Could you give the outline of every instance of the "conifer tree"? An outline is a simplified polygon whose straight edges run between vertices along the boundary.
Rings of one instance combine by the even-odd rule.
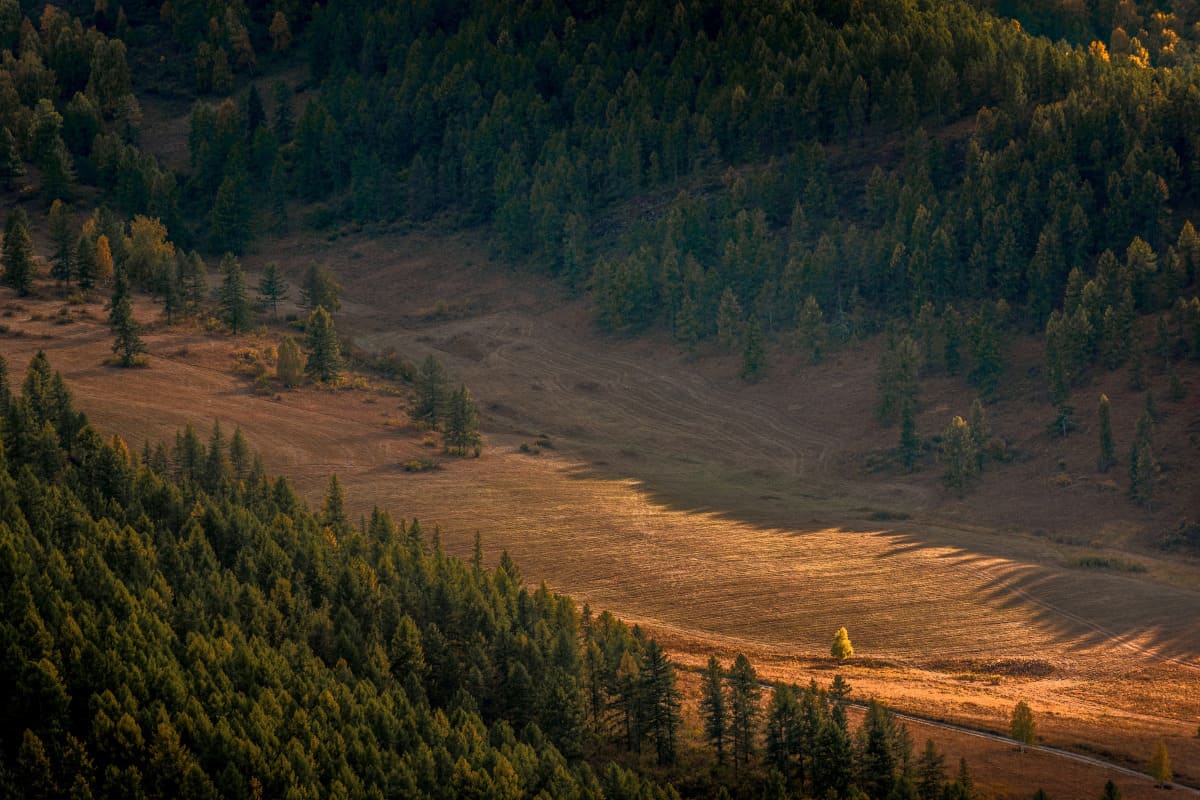
[[[447,409],[443,435],[447,452],[459,455],[465,455],[472,450],[477,451],[482,441],[478,430],[478,409],[466,385],[460,384],[460,388],[450,396]]]
[[[69,284],[72,278],[74,257],[73,236],[71,229],[69,212],[65,204],[60,200],[56,200],[52,203],[49,213],[49,229],[50,237],[54,247],[52,258],[51,276],[63,283]]]
[[[939,753],[932,739],[927,739],[925,747],[917,761],[917,789],[920,800],[939,800],[946,777],[945,768],[945,758],[943,754]]]
[[[962,496],[978,472],[978,463],[974,449],[973,438],[968,423],[960,416],[954,416],[943,435],[943,456],[946,467],[944,479],[948,486]]]
[[[442,366],[435,356],[429,354],[420,364],[415,380],[417,396],[411,415],[414,419],[427,423],[431,428],[435,428],[446,412],[448,389],[448,379]]]
[[[243,171],[232,170],[223,180],[218,189],[210,215],[212,245],[215,250],[241,254],[251,238],[253,208],[250,203],[247,181]]]
[[[715,656],[710,655],[707,665],[702,675],[700,708],[703,721],[705,739],[713,746],[716,752],[718,764],[723,763],[725,742],[727,735],[727,719],[724,688],[724,672]]]
[[[742,309],[735,295],[730,287],[726,287],[721,297],[718,309],[717,330],[719,343],[727,350],[732,350],[741,339],[742,327]]]
[[[915,414],[919,389],[918,378],[919,352],[917,344],[909,335],[898,338],[890,335],[881,358],[877,386],[876,416],[881,424],[888,425],[895,423],[907,406],[911,406]]]
[[[109,325],[114,337],[112,352],[117,355],[120,366],[129,367],[134,364],[138,355],[145,352],[145,346],[140,337],[140,327],[133,317],[129,286],[125,271],[122,269],[117,271],[109,309]]]
[[[219,306],[223,321],[232,333],[241,333],[249,328],[251,317],[250,305],[247,296],[243,271],[237,258],[228,251],[221,261],[222,283],[219,296]]]
[[[106,283],[114,278],[115,268],[115,263],[111,247],[111,243],[107,235],[101,234],[96,240],[95,250],[96,278],[100,283]]]
[[[1152,499],[1154,486],[1157,476],[1157,466],[1153,454],[1152,432],[1154,423],[1151,413],[1147,409],[1139,419],[1130,455],[1129,464],[1130,476],[1129,497],[1136,505],[1149,506]]]
[[[1115,462],[1115,451],[1112,432],[1110,401],[1106,394],[1102,393],[1099,400],[1098,409],[1099,422],[1098,426],[1099,448],[1097,467],[1100,472],[1106,472]]]
[[[1019,701],[1014,708],[1010,720],[1009,736],[1018,742],[1022,753],[1025,746],[1034,744],[1036,740],[1036,724],[1031,709],[1024,701]]]
[[[907,471],[911,472],[920,456],[920,440],[916,432],[914,404],[910,402],[903,405],[901,412],[901,422],[900,427],[899,450],[901,461]]]
[[[291,336],[284,336],[278,348],[276,368],[276,376],[284,387],[289,388],[299,385],[304,376],[304,365],[300,348]]]
[[[307,345],[309,354],[305,364],[304,372],[310,377],[321,382],[328,382],[337,378],[342,368],[342,360],[338,341],[332,318],[323,306],[317,306],[310,315],[306,327]]]
[[[695,353],[699,340],[700,326],[695,305],[690,293],[685,292],[678,312],[675,317],[674,333],[676,341],[683,345],[689,356]]]
[[[24,208],[16,207],[9,214],[6,221],[2,251],[3,270],[3,283],[14,288],[20,296],[28,295],[32,288],[34,275],[33,252],[33,245]]]
[[[306,270],[301,287],[301,305],[310,312],[318,306],[322,306],[331,314],[336,313],[341,307],[340,297],[342,289],[331,269],[323,265],[312,265]]]
[[[674,763],[676,755],[678,729],[680,724],[680,695],[676,685],[675,673],[669,659],[657,641],[652,639],[647,643],[640,677],[643,696],[643,710],[646,716],[646,733],[655,743],[657,763],[662,766]]]
[[[0,125],[0,186],[9,191],[15,187],[16,179],[25,174],[24,167],[14,138],[8,127]]]
[[[735,764],[747,765],[753,752],[761,713],[759,706],[761,693],[756,672],[744,654],[738,654],[728,674],[729,692],[729,730],[732,746],[732,753]]]
[[[987,457],[989,441],[991,440],[991,433],[982,399],[977,396],[973,401],[969,412],[968,421],[972,437],[972,443],[976,452],[977,472],[981,472]]]
[[[810,294],[806,298],[800,312],[797,322],[797,333],[802,347],[809,352],[812,363],[817,364],[824,358],[826,346],[828,339],[828,329],[823,312],[815,296]]]
[[[1100,800],[1121,800],[1121,794],[1118,788],[1110,778],[1106,783]]]
[[[750,319],[746,327],[745,341],[743,351],[741,374],[742,380],[749,382],[757,382],[765,368],[765,353],[762,329],[756,313]]]
[[[1160,739],[1156,744],[1149,763],[1149,773],[1155,780],[1157,786],[1166,787],[1171,785],[1173,778],[1173,773],[1169,755],[1164,741]]]
[[[258,285],[258,296],[260,304],[264,309],[269,309],[273,319],[277,318],[277,309],[280,301],[286,299],[288,291],[288,285],[284,280],[277,262],[272,261],[267,264]]]
[[[835,633],[831,648],[831,656],[838,661],[846,661],[853,657],[854,651],[846,627],[842,625]]]
[[[96,244],[85,234],[78,239],[75,249],[75,275],[77,283],[80,289],[89,290],[95,286],[98,272]]]

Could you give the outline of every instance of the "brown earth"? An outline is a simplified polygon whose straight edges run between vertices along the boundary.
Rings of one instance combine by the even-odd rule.
[[[744,650],[768,678],[829,681],[828,641],[839,624],[848,626],[859,657],[841,669],[860,696],[876,695],[902,710],[1000,731],[1020,698],[1033,706],[1044,742],[1143,766],[1158,738],[1166,739],[1178,778],[1200,784],[1200,569],[1195,562],[1157,551],[1151,541],[1185,516],[1200,517],[1195,434],[1200,428],[1200,382],[1189,372],[1190,395],[1180,404],[1167,403],[1164,375],[1151,374],[1166,416],[1156,434],[1157,455],[1166,466],[1155,512],[1132,508],[1124,498],[1122,468],[1095,474],[1094,414],[1079,400],[1082,429],[1064,441],[1043,433],[1050,407],[1040,400],[1035,348],[1019,344],[990,421],[1016,458],[990,468],[964,500],[945,492],[933,459],[914,475],[866,470],[867,456],[891,445],[897,434],[870,421],[877,345],[839,352],[817,368],[773,350],[769,378],[754,387],[739,382],[735,357],[709,353],[690,363],[664,341],[607,339],[589,329],[586,307],[539,280],[490,267],[478,241],[379,233],[271,242],[247,266],[278,260],[296,285],[305,266],[319,259],[335,268],[348,288],[338,324],[368,350],[394,349],[412,362],[433,352],[470,385],[484,408],[485,451],[480,459],[448,460],[439,471],[410,474],[403,463],[436,454],[406,420],[404,399],[383,384],[340,391],[307,389],[260,398],[234,369],[234,355],[250,346],[268,352],[280,330],[238,340],[207,334],[199,326],[151,327],[149,368],[122,371],[105,365],[109,341],[100,304],[69,308],[70,325],[55,322],[58,300],[17,301],[0,293],[0,349],[15,373],[41,347],[69,380],[79,403],[102,430],[123,434],[133,446],[170,437],[185,423],[239,425],[273,470],[287,473],[315,503],[336,471],[358,511],[376,504],[440,527],[446,549],[465,555],[477,530],[492,561],[507,548],[526,576],[643,625],[669,645],[680,663],[696,667],[714,650],[725,660]],[[997,797],[1027,797],[1039,784],[1056,797],[1098,796],[1105,771],[1027,753],[1017,762],[1004,746],[938,730],[913,730],[969,757],[979,782]],[[929,438],[971,403],[960,378],[923,381],[919,432]],[[1118,373],[1103,375],[1090,392],[1111,394],[1119,453],[1126,452],[1141,402]],[[1069,567],[1074,558],[1117,554],[1146,568],[1128,573]],[[517,449],[544,433],[554,445],[535,457]],[[1149,783],[1121,778],[1125,797],[1149,796]],[[149,323],[158,313],[146,303],[138,312]]]

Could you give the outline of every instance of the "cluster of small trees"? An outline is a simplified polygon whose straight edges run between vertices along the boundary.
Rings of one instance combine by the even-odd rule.
[[[482,439],[478,431],[478,408],[468,388],[462,383],[456,391],[451,389],[452,385],[443,367],[436,357],[430,354],[419,365],[415,378],[416,396],[410,413],[413,419],[423,423],[433,429],[441,429],[446,451],[456,455],[479,454]]]

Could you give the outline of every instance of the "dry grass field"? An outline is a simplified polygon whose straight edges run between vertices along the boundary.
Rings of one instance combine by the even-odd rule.
[[[765,382],[743,386],[733,356],[710,354],[690,363],[661,340],[609,340],[590,330],[584,306],[539,281],[493,268],[477,275],[486,251],[468,238],[445,241],[393,234],[271,242],[247,267],[277,259],[296,285],[305,266],[317,259],[337,269],[348,290],[338,326],[369,350],[392,348],[412,362],[432,351],[471,387],[484,409],[485,454],[418,474],[404,472],[405,461],[436,453],[407,421],[404,398],[388,386],[296,391],[260,398],[234,367],[239,350],[269,350],[282,333],[271,329],[237,340],[190,327],[150,325],[148,368],[122,371],[103,364],[110,344],[100,303],[70,309],[71,324],[55,322],[60,299],[21,301],[0,292],[0,350],[17,376],[36,349],[46,350],[95,424],[139,447],[144,440],[165,439],[190,420],[205,438],[213,420],[241,428],[272,470],[290,474],[314,503],[336,471],[356,511],[377,504],[439,528],[447,550],[465,555],[477,530],[492,561],[507,548],[526,576],[643,625],[668,644],[679,663],[696,667],[714,650],[725,660],[742,650],[772,679],[830,681],[829,642],[838,625],[847,625],[859,657],[841,669],[859,695],[877,695],[903,711],[1003,731],[1013,704],[1023,698],[1034,708],[1044,742],[1143,767],[1157,738],[1166,739],[1178,778],[1200,785],[1200,566],[1148,547],[1146,540],[1200,509],[1195,433],[1200,427],[1200,384],[1179,405],[1165,402],[1165,376],[1153,375],[1166,414],[1156,441],[1167,472],[1155,512],[1132,508],[1107,477],[1094,474],[1094,432],[1080,400],[1081,430],[1064,441],[1043,434],[1050,406],[1033,406],[1037,354],[1018,352],[991,419],[1018,459],[989,467],[980,486],[961,500],[942,489],[933,460],[912,476],[866,470],[866,455],[891,446],[897,434],[870,421],[876,358],[872,349],[840,352],[816,368],[776,351]],[[995,797],[1027,797],[1040,784],[1054,797],[1098,796],[1106,771],[925,726],[914,726],[913,739],[933,738],[951,754],[968,756],[980,785]],[[919,432],[932,437],[971,400],[956,378],[925,381]],[[1127,449],[1140,403],[1113,374],[1094,389],[1112,394],[1119,453]],[[1117,554],[1145,567],[1137,573],[1071,567],[1080,556]],[[1119,779],[1125,797],[1156,795],[1147,780]],[[536,456],[518,448],[544,433],[554,445]],[[146,302],[138,312],[150,324],[158,311]]]

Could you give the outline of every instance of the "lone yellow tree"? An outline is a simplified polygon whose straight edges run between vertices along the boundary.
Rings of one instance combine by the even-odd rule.
[[[1010,723],[1010,736],[1018,742],[1021,752],[1023,752],[1026,745],[1033,745],[1036,741],[1036,726],[1031,709],[1024,701],[1019,701],[1014,708]]]
[[[1160,739],[1156,745],[1149,763],[1149,771],[1158,786],[1167,787],[1172,783],[1173,775],[1169,755],[1164,741]]]
[[[849,659],[853,656],[854,652],[846,626],[841,626],[836,633],[832,641],[831,653],[832,657],[840,661],[845,661]]]

